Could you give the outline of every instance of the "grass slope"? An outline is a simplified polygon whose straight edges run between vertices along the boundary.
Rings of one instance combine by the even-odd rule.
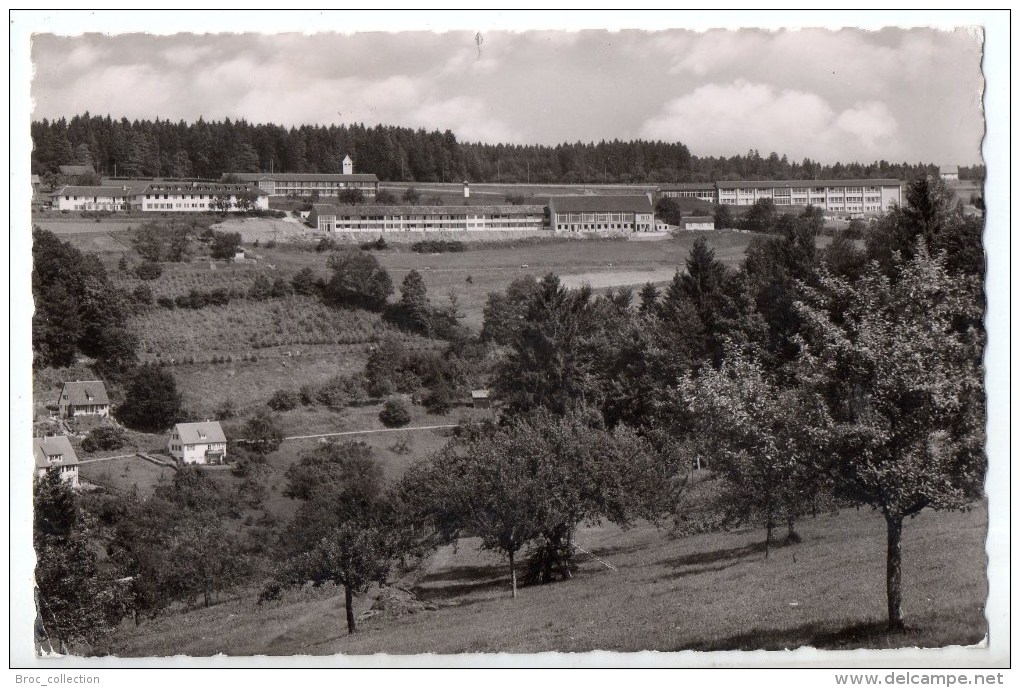
[[[497,557],[479,552],[473,540],[438,551],[414,587],[420,597],[440,603],[439,610],[387,620],[377,618],[361,623],[359,634],[347,636],[343,619],[343,594],[333,589],[290,591],[281,601],[258,607],[254,591],[210,608],[181,613],[118,632],[112,650],[120,656],[241,654],[248,655],[507,652],[511,653],[660,650],[782,649],[808,645],[833,649],[963,645],[979,642],[987,630],[982,608],[987,594],[984,545],[988,513],[983,505],[968,513],[924,513],[906,525],[903,546],[904,609],[909,631],[891,635],[884,632],[884,521],[876,512],[851,510],[804,521],[799,527],[804,543],[774,550],[765,561],[760,530],[704,534],[675,540],[647,525],[624,531],[614,527],[584,529],[577,542],[617,567],[616,573],[580,554],[580,572],[572,581],[523,589],[517,602],[509,600],[506,565]],[[368,601],[359,598],[356,611],[365,610]]]

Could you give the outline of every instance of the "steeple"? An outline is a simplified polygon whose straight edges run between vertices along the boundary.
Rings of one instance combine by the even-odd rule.
[[[346,155],[342,163],[343,167],[343,174],[353,174],[353,162],[349,155]]]

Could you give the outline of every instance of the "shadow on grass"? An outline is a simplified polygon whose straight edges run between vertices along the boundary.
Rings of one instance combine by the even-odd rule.
[[[508,588],[509,584],[509,573],[507,565],[489,565],[485,566],[458,566],[429,575],[419,580],[412,590],[422,600],[441,602],[479,592],[486,592]]]
[[[809,647],[825,649],[921,647],[939,647],[945,644],[930,634],[930,630],[909,627],[900,631],[889,631],[885,621],[869,620],[834,629],[818,623],[811,623],[787,629],[757,629],[722,639],[699,642],[675,648],[675,650],[715,651],[734,650],[779,650]],[[965,642],[977,642],[984,635],[976,630],[974,640]]]

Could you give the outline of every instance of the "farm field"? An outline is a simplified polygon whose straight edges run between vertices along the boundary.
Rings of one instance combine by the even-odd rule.
[[[506,562],[479,550],[474,539],[437,551],[422,571],[399,582],[423,599],[438,603],[439,609],[393,619],[379,617],[361,622],[356,636],[345,633],[342,591],[328,588],[288,591],[282,600],[259,607],[255,589],[208,609],[198,609],[147,622],[138,628],[126,623],[114,638],[113,652],[120,656],[175,655],[293,655],[366,654],[583,652],[601,649],[623,652],[740,649],[781,649],[807,646],[830,649],[948,646],[978,644],[984,635],[986,509],[981,505],[968,513],[923,513],[905,526],[903,546],[904,609],[908,630],[890,635],[885,630],[885,522],[877,512],[850,510],[799,522],[803,543],[774,549],[766,561],[762,550],[763,530],[743,530],[675,538],[646,524],[625,531],[612,526],[587,528],[578,533],[579,544],[618,569],[614,571],[579,553],[580,570],[572,581],[522,588],[516,601],[510,600]],[[356,614],[367,609],[371,600],[361,596],[355,600]]]

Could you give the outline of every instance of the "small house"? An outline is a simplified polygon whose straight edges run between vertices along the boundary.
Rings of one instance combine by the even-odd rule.
[[[175,458],[179,464],[223,464],[226,457],[226,438],[219,421],[206,421],[204,422],[180,423],[175,425],[171,432],[167,447],[169,454]]]
[[[244,250],[239,249],[235,253],[233,258],[233,262],[237,263],[241,263],[245,262],[246,255]]]
[[[490,398],[490,391],[487,389],[481,389],[471,391],[472,405],[475,408],[490,408],[491,403]]]
[[[692,216],[682,218],[682,227],[686,230],[715,230],[715,224],[714,217],[710,216]]]
[[[78,466],[79,462],[76,453],[67,436],[55,436],[33,438],[33,451],[35,458],[35,464],[36,476],[40,478],[51,472],[59,472],[61,479],[70,483],[71,487],[78,487]]]
[[[110,402],[103,381],[93,380],[95,381],[77,381],[64,383],[57,402],[60,418],[70,418],[80,415],[90,415],[108,417],[110,412]]]
[[[957,165],[944,165],[940,167],[940,177],[946,181],[959,181],[959,169]]]

